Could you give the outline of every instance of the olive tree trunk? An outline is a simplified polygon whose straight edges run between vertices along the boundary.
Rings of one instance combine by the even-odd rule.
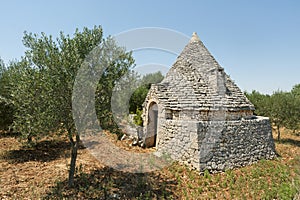
[[[69,137],[71,144],[71,159],[70,163],[69,176],[68,183],[69,187],[72,187],[74,184],[74,178],[76,166],[77,153],[79,145],[80,138],[78,134],[76,134],[76,138],[75,142],[71,134],[69,132]]]
[[[277,138],[279,142],[280,140],[280,135],[281,135],[280,131],[280,127],[281,126],[277,125],[277,134],[278,132]]]

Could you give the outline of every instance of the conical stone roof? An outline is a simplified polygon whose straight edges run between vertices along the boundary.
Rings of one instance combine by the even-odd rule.
[[[203,110],[207,111],[212,110],[226,110],[231,111],[250,110],[254,110],[254,106],[246,97],[243,93],[224,71],[224,70],[210,53],[198,37],[196,33],[193,33],[193,35],[189,42],[178,57],[162,82],[152,87],[156,87],[158,97],[167,109],[176,110]]]

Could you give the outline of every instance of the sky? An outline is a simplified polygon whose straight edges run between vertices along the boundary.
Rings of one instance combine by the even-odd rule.
[[[290,91],[295,84],[300,84],[300,1],[294,0],[212,0],[208,1],[196,0],[173,1],[169,0],[153,0],[149,1],[141,0],[84,0],[64,0],[41,1],[35,0],[1,0],[0,13],[0,57],[7,63],[12,60],[19,59],[24,53],[25,49],[22,43],[23,32],[44,33],[57,37],[60,31],[72,35],[76,28],[81,29],[85,27],[92,28],[96,25],[101,25],[103,29],[105,38],[110,35],[114,36],[127,31],[149,27],[155,27],[169,30],[191,38],[192,32],[197,32],[202,41],[219,63],[242,90],[247,91],[257,90],[262,93],[271,93],[277,90]],[[165,71],[173,64],[176,58],[176,54],[155,49],[134,52],[137,66],[150,66],[150,63],[155,63]]]

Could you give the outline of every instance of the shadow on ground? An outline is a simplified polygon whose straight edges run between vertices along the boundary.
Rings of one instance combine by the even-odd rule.
[[[17,137],[21,135],[20,133],[11,131],[4,131],[0,130],[0,140],[2,138]]]
[[[65,156],[68,150],[69,151],[70,150],[70,146],[69,142],[66,141],[48,140],[45,141],[41,141],[37,143],[32,147],[22,147],[21,149],[17,150],[10,150],[5,152],[2,156],[2,158],[12,163],[22,163],[30,161],[36,161],[47,162],[60,158],[61,156]]]
[[[281,139],[279,143],[286,144],[288,144],[296,147],[300,147],[300,140],[296,140],[288,138],[283,138],[285,139]]]
[[[160,174],[153,172],[152,173],[138,174],[116,171],[111,168],[105,167],[101,169],[93,171],[89,174],[76,171],[78,174],[75,179],[75,183],[73,188],[68,188],[67,184],[67,180],[57,183],[55,187],[47,195],[44,199],[67,199],[71,198],[78,199],[167,199],[174,198],[174,190],[177,184],[175,180],[168,179]]]

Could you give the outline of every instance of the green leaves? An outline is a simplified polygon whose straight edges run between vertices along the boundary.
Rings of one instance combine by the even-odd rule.
[[[28,48],[25,53],[24,64],[24,68],[20,67],[22,72],[19,76],[19,82],[22,84],[16,84],[15,101],[17,105],[19,114],[15,123],[15,127],[21,128],[22,133],[36,136],[39,134],[62,128],[66,130],[75,130],[72,114],[72,107],[71,98],[73,86],[77,72],[81,65],[85,57],[91,50],[102,42],[102,29],[100,26],[90,30],[86,28],[80,33],[77,29],[72,39],[69,35],[64,35],[61,31],[60,37],[55,40],[44,33],[40,35],[25,32],[23,40],[24,46]],[[25,119],[28,123],[24,123]],[[24,127],[24,124],[28,126]]]
[[[4,63],[0,57],[0,129],[8,129],[13,120],[13,110],[12,102],[10,98],[9,88],[9,72],[5,66]]]
[[[14,119],[13,126],[15,130],[21,132],[25,138],[37,137],[46,134],[50,131],[61,130],[65,130],[69,131],[69,137],[76,136],[75,126],[72,113],[72,97],[73,87],[77,73],[84,60],[89,61],[88,66],[94,68],[90,72],[100,79],[97,85],[96,95],[96,109],[98,118],[101,124],[104,128],[108,128],[114,124],[110,105],[112,93],[117,80],[129,71],[134,66],[134,60],[130,52],[126,52],[124,48],[118,47],[115,41],[110,37],[104,40],[102,36],[103,32],[101,26],[96,26],[92,29],[84,28],[81,32],[77,29],[72,37],[61,32],[58,38],[54,39],[51,35],[42,34],[24,33],[23,43],[26,48],[25,55],[21,60],[10,64],[7,75],[9,92],[2,91],[4,87],[0,88],[1,99],[1,103],[9,99],[14,107]],[[97,65],[104,66],[104,70],[102,74],[97,73]],[[4,68],[1,63],[0,77],[4,72]]]
[[[151,86],[151,84],[156,83],[158,83],[162,81],[164,77],[161,73],[160,70],[159,72],[147,74],[142,77],[143,78],[139,80],[140,84],[140,88],[139,86],[132,95],[129,102],[130,106],[129,110],[131,111],[129,112],[137,113],[137,110],[142,110],[142,105],[144,102],[148,92]]]
[[[245,93],[249,99],[256,107],[255,114],[259,115],[268,116],[277,128],[284,126],[294,131],[299,129],[300,127],[300,85],[295,85],[291,92],[287,92],[277,91],[271,95],[267,95],[261,94],[256,91],[252,91],[252,93]]]
[[[121,47],[118,47],[116,43],[113,39],[109,37],[103,43],[103,48],[99,49],[100,56],[99,57],[100,59],[91,58],[88,60],[95,62],[98,60],[98,64],[101,69],[101,74],[99,74],[100,79],[97,86],[95,95],[96,99],[96,113],[99,120],[102,128],[107,129],[118,134],[120,133],[116,124],[113,118],[112,108],[111,107],[112,97],[115,87],[120,79],[123,78],[123,81],[128,81],[128,80],[134,76],[130,73],[134,65],[134,60],[132,56],[131,52],[125,52],[125,49]],[[123,99],[121,99],[123,92],[119,91],[118,99],[115,101],[119,101],[116,106],[122,105],[122,101],[126,101]],[[124,78],[129,78],[126,80]]]

